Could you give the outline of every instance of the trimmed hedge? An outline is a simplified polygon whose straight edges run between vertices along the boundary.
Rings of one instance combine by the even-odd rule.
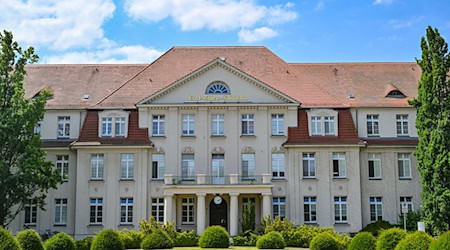
[[[119,233],[116,231],[111,229],[107,229],[100,232],[94,239],[92,243],[91,250],[123,250],[125,249],[124,244],[120,237]]]
[[[309,225],[303,225],[301,226],[296,228],[289,231],[288,233],[283,235],[285,239],[287,246],[294,247],[298,247],[309,248],[311,242],[314,237],[321,233],[328,233],[332,235],[337,235],[337,233],[330,227],[321,227]]]
[[[19,244],[10,231],[0,226],[0,249],[3,250],[19,250],[21,249]]]
[[[17,234],[16,238],[20,245],[22,249],[23,250],[44,250],[41,239],[40,235],[35,231],[32,229],[29,229],[22,231]]]
[[[236,246],[256,246],[256,243],[260,236],[257,236],[259,235],[252,233],[250,233],[246,235],[241,235],[233,237],[233,245]]]
[[[310,250],[339,250],[340,248],[338,243],[334,236],[329,233],[321,233],[319,234],[313,238],[310,244]]]
[[[395,249],[396,250],[419,250],[428,249],[433,240],[433,238],[429,235],[424,232],[420,231],[415,231],[417,232],[408,235],[402,240],[399,242]]]
[[[61,232],[53,236],[44,243],[44,248],[47,250],[76,250],[76,246],[75,241],[72,237],[67,234],[63,232]]]
[[[139,249],[142,241],[143,240],[143,236],[142,233],[137,232],[133,230],[129,230],[125,229],[119,232],[120,237],[124,244],[124,247],[127,249]]]
[[[376,240],[374,236],[371,233],[367,232],[360,232],[352,239],[348,247],[348,250],[375,250],[376,246]]]
[[[190,231],[186,231],[179,233],[177,233],[177,235],[174,241],[174,246],[177,247],[193,247],[198,246],[198,243],[199,237],[194,230]]]
[[[93,237],[88,236],[83,239],[77,240],[76,239],[76,244],[77,250],[90,250],[92,245]]]
[[[259,249],[283,249],[286,247],[286,243],[281,233],[274,231],[273,231],[264,235],[258,239],[256,243],[256,247]]]
[[[437,250],[446,249],[450,249],[450,231],[447,231],[447,232],[439,236],[436,241],[433,242],[430,247],[430,250]]]
[[[163,249],[172,248],[173,246],[173,241],[171,237],[164,231],[160,229],[156,229],[156,230],[152,232],[152,233],[145,237],[141,244],[141,248],[145,250],[148,249]]]
[[[386,221],[380,220],[376,221],[376,222],[369,224],[360,231],[363,232],[370,232],[373,236],[377,237],[381,232],[383,230],[389,229],[395,227],[395,225],[393,225]]]
[[[219,226],[211,226],[207,228],[206,228],[199,240],[199,246],[202,248],[228,248],[229,246],[229,235],[228,233],[223,227]]]
[[[390,250],[394,249],[401,240],[406,237],[407,233],[402,229],[398,228],[392,228],[387,230],[383,230],[379,236],[376,246],[376,250]]]

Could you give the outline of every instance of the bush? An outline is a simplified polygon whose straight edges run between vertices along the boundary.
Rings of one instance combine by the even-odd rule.
[[[233,237],[233,245],[238,246],[256,246],[256,243],[259,238],[260,237],[256,234],[252,233],[248,233],[246,234]]]
[[[22,249],[23,250],[44,250],[40,236],[37,232],[32,229],[28,229],[20,232],[17,234],[16,238],[20,245]]]
[[[124,244],[120,237],[119,233],[111,229],[107,229],[100,232],[94,239],[92,243],[91,249],[94,250],[123,250],[125,249]]]
[[[424,232],[420,231],[415,231],[417,232],[408,235],[403,239],[399,242],[395,249],[396,250],[419,250],[428,249],[433,240],[433,238],[429,235]]]
[[[282,235],[278,232],[273,231],[269,233],[264,235],[258,239],[256,243],[256,247],[259,249],[283,249],[287,246],[286,245],[285,241]]]
[[[417,224],[419,221],[423,221],[423,217],[421,212],[420,210],[418,211],[409,211],[406,215],[406,230],[410,232],[415,232],[417,229]],[[400,224],[403,229],[404,221],[404,215],[400,215],[399,218],[399,226]]]
[[[173,246],[173,241],[168,234],[164,231],[160,229],[158,229],[153,232],[149,235],[145,237],[141,244],[141,248],[144,249],[163,249],[172,248]]]
[[[312,239],[310,246],[310,250],[338,250],[340,249],[337,241],[334,236],[328,233],[320,233]]]
[[[370,224],[369,224],[360,231],[363,232],[370,232],[373,236],[377,237],[381,231],[382,230],[389,229],[395,227],[395,225],[391,225],[389,222],[381,220],[378,221]]]
[[[177,247],[193,247],[198,246],[198,243],[199,237],[194,230],[190,231],[187,231],[179,233],[177,235],[174,241],[174,246]]]
[[[21,249],[19,244],[10,231],[0,226],[0,248],[1,250],[5,249],[10,250],[19,250]]]
[[[76,246],[75,241],[72,237],[65,233],[61,232],[53,236],[45,242],[44,247],[47,250],[76,250]]]
[[[199,246],[202,248],[228,248],[229,246],[229,235],[225,229],[223,227],[219,226],[211,226],[207,228],[199,239]]]
[[[320,227],[308,225],[303,225],[295,229],[290,231],[287,235],[283,235],[286,241],[287,246],[298,247],[309,248],[310,244],[310,243],[315,236],[321,233],[325,233],[326,232],[332,235],[336,235],[337,237],[337,233],[330,227]]]
[[[450,249],[450,231],[447,232],[439,236],[436,241],[433,242],[430,247],[430,250],[437,250],[446,249]]]
[[[376,244],[376,240],[374,236],[371,233],[367,232],[359,232],[351,241],[351,242],[348,247],[348,250],[375,250]]]
[[[77,250],[90,250],[92,245],[93,237],[88,236],[88,237],[85,238],[80,240],[76,240],[76,244]]]
[[[335,232],[335,234],[334,236],[338,244],[338,246],[339,250],[347,250],[350,243],[351,243],[352,239],[345,234],[339,235]]]
[[[142,241],[142,234],[133,230],[131,230],[123,229],[123,230],[118,233],[120,233],[120,237],[124,244],[124,247],[127,249],[139,249]]]
[[[394,249],[399,242],[404,238],[406,237],[407,233],[403,230],[399,228],[390,228],[392,229],[384,230],[382,231],[378,239],[376,247],[377,250],[390,250]]]

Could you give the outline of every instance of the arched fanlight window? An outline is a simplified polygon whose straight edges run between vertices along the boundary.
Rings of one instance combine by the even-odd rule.
[[[404,98],[405,96],[401,91],[397,90],[393,90],[389,92],[386,97],[395,98]]]
[[[206,90],[206,94],[230,94],[230,92],[229,88],[225,83],[221,82],[213,82],[208,86]]]

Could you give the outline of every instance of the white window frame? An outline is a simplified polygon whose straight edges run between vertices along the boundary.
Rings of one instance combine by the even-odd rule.
[[[57,138],[70,138],[70,116],[58,116],[58,125]]]
[[[334,216],[335,223],[339,224],[340,223],[347,223],[348,219],[348,214],[347,197],[345,196],[335,196],[334,199],[334,212],[335,218]]]
[[[331,109],[313,109],[307,112],[309,128],[309,136],[338,136],[338,111]]]
[[[284,114],[272,114],[271,117],[271,132],[272,136],[282,136],[285,134],[284,131],[284,126],[285,128],[284,121]]]
[[[91,225],[101,225],[103,221],[103,212],[104,214],[103,205],[103,198],[90,198],[90,220],[89,220]]]
[[[316,223],[317,221],[317,197],[313,196],[305,196],[304,199],[304,207],[303,205],[304,211],[304,218],[303,218],[305,223]],[[307,220],[307,217],[309,217],[309,220]]]
[[[101,120],[101,136],[104,137],[110,137],[112,136],[113,126],[113,118],[111,117],[102,117]]]
[[[91,180],[103,180],[104,176],[104,154],[91,154]]]
[[[272,170],[272,178],[275,179],[285,179],[285,154],[283,153],[273,153],[271,154]],[[279,159],[278,157],[279,155]]]
[[[397,136],[409,136],[409,119],[408,121],[409,115],[405,114],[397,114],[396,117],[396,126]]]
[[[372,180],[378,180],[382,179],[382,171],[381,158],[381,154],[379,153],[369,153],[368,156],[368,167],[369,179]],[[371,163],[372,161],[373,172],[373,176],[370,176],[371,168]],[[378,168],[378,172],[377,170]]]
[[[114,120],[114,136],[117,137],[125,137],[126,135],[126,117],[115,117]]]
[[[152,118],[152,136],[165,136],[165,115],[153,115]]]
[[[38,208],[36,203],[34,200],[30,200],[27,204],[24,205],[24,224],[27,225],[36,225],[37,223],[37,208]]]
[[[377,114],[369,114],[366,116],[367,122],[366,121],[367,127],[367,136],[370,137],[372,136],[375,137],[379,136],[379,115]]]
[[[302,168],[303,178],[316,178],[316,164],[315,153],[302,153]]]
[[[63,181],[68,181],[69,177],[69,155],[57,155],[56,158],[56,166],[57,170],[60,174]]]
[[[402,207],[405,202],[406,204],[409,212],[414,211],[413,202],[412,203],[413,197],[411,196],[401,196],[400,199],[400,214],[403,214]]]
[[[279,219],[284,219],[286,216],[286,197],[273,197],[272,202],[273,218],[277,217],[278,216],[281,218]]]
[[[224,128],[225,122],[225,115],[223,114],[212,114],[211,117],[211,135],[214,136],[224,136],[224,134],[225,126]]]
[[[255,154],[242,154],[241,159],[242,157],[242,163],[241,161],[242,167],[242,178],[245,179],[254,179],[255,177]]]
[[[411,157],[410,153],[398,153],[398,162],[397,160],[399,175],[399,179],[410,179],[412,178],[411,171]],[[399,171],[402,167],[403,171]],[[401,172],[403,172],[403,176],[402,177]]]
[[[133,222],[133,211],[134,199],[132,198],[120,198],[120,224],[132,224]]]
[[[332,155],[332,164],[333,178],[337,179],[340,178],[346,178],[346,153],[342,152],[334,152]],[[335,169],[335,162],[337,162],[338,170],[336,173]]]
[[[327,136],[334,136],[336,134],[335,129],[335,117],[333,116],[325,116],[323,117],[324,121],[324,135]]]
[[[152,167],[151,171],[152,175],[152,179],[156,179],[160,180],[164,179],[165,163],[165,154],[152,154]],[[156,176],[155,174],[156,172]]]
[[[134,158],[134,154],[130,153],[125,153],[121,154],[121,179],[133,179],[134,177],[134,171],[135,165]]]
[[[371,222],[375,222],[379,220],[383,220],[383,208],[382,197],[369,197],[370,215],[370,220]],[[375,219],[372,218],[372,214],[374,214],[375,218]]]
[[[117,137],[122,138],[128,136],[128,124],[130,112],[119,110],[108,110],[106,111],[99,112],[99,132],[98,137]]]
[[[151,215],[154,219],[160,223],[163,223],[164,221],[164,198],[152,198],[151,209]]]
[[[322,132],[322,118],[319,116],[312,116],[311,119],[311,130],[311,135],[323,135]]]
[[[188,198],[182,198],[182,221],[182,225],[193,225],[195,222],[195,207],[194,198],[190,197]]]
[[[246,136],[253,136],[255,135],[254,130],[254,124],[255,126],[254,119],[254,114],[242,114],[241,117],[241,135]]]
[[[68,202],[66,198],[57,198],[59,199],[55,199],[55,217],[54,224],[57,225],[65,225],[67,224],[67,220],[68,206],[67,207]],[[58,219],[59,217],[59,221]]]
[[[185,180],[194,180],[195,178],[195,154],[186,154],[182,154],[181,159],[182,157],[182,179]],[[192,155],[192,159],[188,159],[187,156],[191,156]]]
[[[194,136],[195,134],[195,115],[191,114],[186,114],[182,115],[182,135],[185,136]]]

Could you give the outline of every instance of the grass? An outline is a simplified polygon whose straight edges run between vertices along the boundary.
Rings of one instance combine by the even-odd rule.
[[[214,248],[215,250],[226,249],[244,250],[257,250],[257,248],[255,247],[242,247],[232,246],[229,248]],[[200,250],[205,248],[195,247],[177,247],[172,249],[189,250]],[[287,247],[286,250],[305,250],[308,248],[297,248]]]

